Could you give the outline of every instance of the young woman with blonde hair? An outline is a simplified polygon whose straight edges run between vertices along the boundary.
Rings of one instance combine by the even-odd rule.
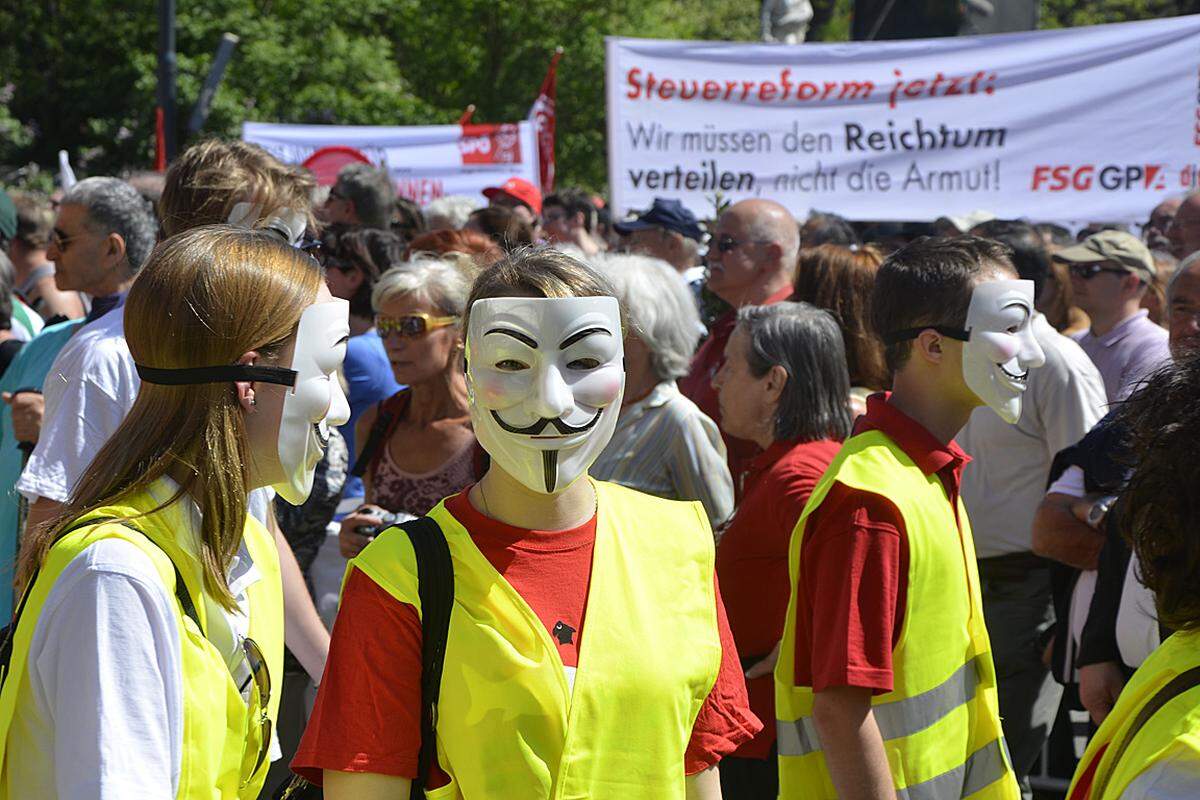
[[[597,273],[557,251],[525,249],[485,269],[476,279],[464,312],[467,385],[473,429],[492,462],[478,483],[436,505],[426,517],[447,539],[453,572],[453,594],[437,708],[435,764],[419,778],[428,798],[590,798],[594,800],[720,798],[715,763],[758,731],[715,582],[713,536],[701,504],[663,499],[587,478],[587,471],[614,432],[624,384],[621,311],[609,285]],[[292,768],[325,782],[326,797],[378,800],[407,798],[418,775],[422,742],[422,622],[427,575],[417,576],[412,539],[394,527],[380,534],[350,563],[322,690]]]
[[[282,673],[283,607],[279,561],[273,538],[246,510],[249,490],[269,485],[290,502],[304,501],[329,427],[344,421],[349,411],[336,376],[348,334],[348,307],[328,294],[315,261],[266,232],[211,225],[188,231],[158,246],[127,297],[124,331],[142,383],[131,413],[97,454],[57,517],[29,534],[24,544],[17,582],[22,598],[4,654],[8,662],[0,697],[0,798],[114,797],[256,798],[266,774]]]

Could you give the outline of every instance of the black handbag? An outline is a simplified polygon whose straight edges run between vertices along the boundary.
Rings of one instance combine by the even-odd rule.
[[[410,800],[422,800],[430,771],[436,759],[436,735],[437,711],[448,632],[454,597],[454,581],[453,566],[448,544],[440,526],[427,516],[395,526],[405,531],[412,543],[417,568],[418,590],[422,613],[421,742],[418,758],[418,776],[412,783]],[[321,788],[296,775],[275,794],[275,800],[311,800],[324,797]]]

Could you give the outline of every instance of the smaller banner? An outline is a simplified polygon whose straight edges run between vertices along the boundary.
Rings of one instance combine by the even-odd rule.
[[[375,165],[385,167],[392,177],[397,193],[422,205],[447,195],[480,196],[483,189],[502,184],[511,177],[518,177],[539,185],[538,151],[533,122],[522,121],[515,123],[420,126],[365,126],[301,125],[247,122],[243,126],[243,139],[260,145],[286,163],[303,163],[320,149],[339,146],[359,151]]]
[[[529,113],[529,120],[534,123],[539,147],[540,162],[539,167],[541,186],[544,195],[553,192],[556,172],[555,151],[556,117],[557,66],[564,50],[559,46],[553,56],[539,93]]]

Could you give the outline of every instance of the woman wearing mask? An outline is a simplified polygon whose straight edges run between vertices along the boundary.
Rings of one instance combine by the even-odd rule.
[[[383,511],[421,517],[443,498],[459,491],[476,478],[475,438],[470,422],[463,364],[461,321],[468,289],[467,279],[455,264],[437,259],[422,258],[399,265],[383,275],[372,292],[376,329],[383,342],[396,382],[408,387],[363,413],[356,432],[357,458],[354,472],[363,478],[366,504],[343,520],[340,535],[341,553],[351,559],[370,541],[369,529],[381,526]]]
[[[748,709],[743,681],[716,588],[711,531],[701,504],[661,499],[587,478],[587,470],[610,438],[621,406],[623,325],[617,302],[602,277],[568,256],[549,250],[525,250],[484,270],[475,282],[466,310],[467,382],[475,431],[492,462],[480,482],[437,505],[429,515],[447,539],[453,564],[454,591],[437,714],[437,764],[421,779],[429,798],[720,798],[715,764],[761,728]],[[417,771],[421,708],[421,625],[418,614],[418,578],[409,537],[392,528],[378,537],[350,565],[327,669],[314,713],[293,767],[310,778],[324,779],[326,798],[407,798]]]
[[[768,306],[746,307],[739,312],[738,323],[726,347],[724,364],[714,379],[725,428],[732,435],[756,442],[763,452],[748,462],[742,500],[718,544],[716,566],[724,589],[731,626],[747,676],[751,707],[760,719],[774,720],[774,687],[768,655],[780,637],[788,602],[788,548],[792,532],[815,486],[850,432],[849,383],[841,330],[831,314],[804,303],[784,302]],[[775,753],[775,728],[769,725],[720,765],[725,798],[774,797],[778,788]]]
[[[272,234],[216,225],[190,230],[158,246],[125,302],[125,331],[142,383],[132,411],[96,456],[58,517],[30,534],[23,549],[17,584],[24,589],[0,701],[0,730],[6,750],[0,796],[13,798],[146,797],[256,798],[268,768],[283,649],[283,607],[278,558],[273,539],[245,510],[248,491],[270,485],[289,502],[303,502],[329,426],[342,423],[349,413],[336,376],[348,337],[347,306],[327,293],[316,263]]]

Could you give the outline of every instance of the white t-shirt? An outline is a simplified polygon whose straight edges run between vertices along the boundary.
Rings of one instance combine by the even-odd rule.
[[[134,404],[141,383],[124,335],[124,304],[97,320],[80,328],[62,348],[47,374],[43,388],[45,407],[42,428],[37,444],[15,487],[32,503],[39,497],[64,503],[98,451],[117,429]],[[251,491],[248,512],[266,526],[274,493],[270,488]]]
[[[124,540],[110,539],[89,546],[68,564],[51,590],[33,633],[26,674],[34,703],[16,708],[8,748],[9,787],[20,787],[21,797],[84,799],[175,797],[178,789],[183,737],[183,679],[173,597],[162,582],[152,561],[140,548]],[[247,588],[262,577],[243,545],[226,575],[240,611],[229,614],[206,597],[209,641],[222,652],[238,686],[244,684],[250,672],[242,654],[241,641],[248,633],[250,608]],[[201,515],[193,502],[186,499],[162,512],[172,515],[171,524],[198,530]],[[174,494],[177,485],[164,478],[150,490],[161,503]],[[273,741],[272,758],[278,758],[278,745]]]

